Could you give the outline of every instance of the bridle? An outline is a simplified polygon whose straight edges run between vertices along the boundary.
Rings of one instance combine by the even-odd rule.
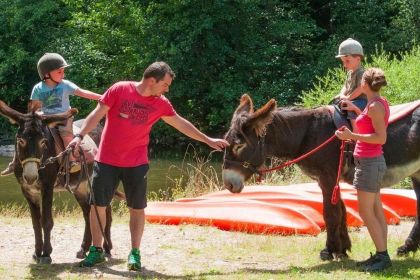
[[[42,160],[42,157],[41,159],[33,157],[30,157],[23,160],[20,160],[19,158],[19,160],[22,166],[27,163],[30,162],[36,162],[39,166]]]
[[[262,174],[258,166],[248,161],[241,161],[232,159],[228,159],[226,156],[226,151],[227,149],[225,147],[224,156],[224,164],[228,163],[234,166],[239,166],[244,168],[247,169],[253,173],[251,174],[258,174],[260,177]],[[264,134],[258,137],[257,147],[259,147],[254,150],[253,156],[250,158],[254,158],[257,152],[261,153],[262,154],[265,148],[265,132]],[[224,166],[223,164],[223,168],[224,170]]]

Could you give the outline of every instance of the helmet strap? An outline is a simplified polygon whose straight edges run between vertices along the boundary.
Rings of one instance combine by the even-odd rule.
[[[44,81],[48,79],[49,79],[55,83],[56,85],[60,84],[52,78],[49,72],[47,77],[44,77]]]

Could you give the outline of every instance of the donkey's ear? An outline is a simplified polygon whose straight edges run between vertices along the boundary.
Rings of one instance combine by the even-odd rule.
[[[27,109],[28,113],[33,113],[39,111],[42,107],[42,105],[41,101],[37,100],[30,100],[29,104],[28,102],[28,107]]]
[[[6,105],[6,103],[1,100],[0,101],[0,114],[4,116],[9,119],[9,122],[13,124],[19,124],[24,118],[24,114],[21,113],[13,109]]]
[[[245,112],[251,114],[254,112],[253,103],[250,96],[247,94],[243,94],[240,100],[240,103],[234,114],[239,114],[243,112]]]
[[[61,113],[49,115],[41,115],[36,112],[36,113],[49,127],[53,127],[57,125],[62,123],[69,118],[77,114],[78,112],[79,111],[75,108],[72,108],[67,111],[62,113]]]
[[[259,136],[263,136],[265,132],[266,128],[267,125],[272,122],[273,116],[273,112],[276,110],[277,106],[276,101],[273,99],[269,100],[264,106],[251,115],[247,122],[247,125],[254,129],[257,135]]]

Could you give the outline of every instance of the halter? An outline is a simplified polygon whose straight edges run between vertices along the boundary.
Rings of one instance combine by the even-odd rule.
[[[258,180],[259,182],[263,173],[265,173],[277,170],[287,166],[298,162],[310,156],[318,151],[324,147],[332,141],[337,137],[334,132],[332,136],[318,146],[306,153],[302,155],[295,159],[291,160],[272,168],[266,169],[259,169],[250,163],[245,161],[243,162],[231,160],[224,158],[225,161],[230,161],[236,164],[240,164],[244,167],[259,175],[260,178]],[[345,143],[350,140],[340,140],[341,142],[340,151],[339,162],[336,180],[336,185],[334,186],[332,195],[331,200],[332,205],[336,205],[339,199],[340,195],[340,189],[339,182],[342,170],[342,166],[344,155]],[[344,125],[337,130],[343,130],[345,129]],[[264,147],[265,139],[264,141],[265,133],[262,138]],[[226,154],[226,148],[225,150],[225,156]],[[257,142],[260,143],[260,140]]]
[[[253,175],[254,173],[258,174],[260,177],[262,174],[263,173],[259,170],[259,166],[257,166],[253,164],[248,161],[241,161],[237,160],[229,159],[226,158],[226,149],[225,147],[224,156],[224,161],[232,164],[238,166],[240,166],[251,171]],[[265,133],[260,137],[259,138],[257,144],[258,147],[260,147],[260,153],[261,151],[261,154],[265,147]],[[259,149],[255,149],[254,152],[253,156],[255,155],[258,150]]]
[[[33,157],[29,157],[31,158],[27,158],[21,161],[20,161],[22,166],[27,163],[30,162],[35,162],[39,165],[41,161],[41,159]]]

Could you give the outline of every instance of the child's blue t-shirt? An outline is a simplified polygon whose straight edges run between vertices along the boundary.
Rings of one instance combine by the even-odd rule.
[[[61,113],[65,112],[71,108],[70,103],[69,96],[74,94],[74,93],[79,87],[73,83],[67,80],[62,80],[58,85],[51,89],[43,80],[34,86],[31,95],[30,100],[38,100],[42,102],[42,107],[41,109],[43,113],[48,115],[51,114]]]

